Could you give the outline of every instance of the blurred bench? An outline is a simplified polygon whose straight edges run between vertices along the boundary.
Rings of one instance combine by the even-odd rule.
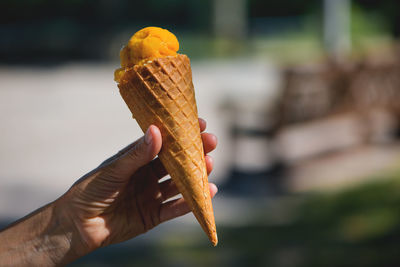
[[[272,185],[276,188],[284,189],[285,177],[285,166],[295,166],[302,162],[333,153],[341,153],[370,145],[381,145],[395,142],[400,128],[400,61],[395,58],[388,62],[372,62],[368,60],[337,63],[329,61],[319,64],[288,67],[283,70],[282,88],[276,102],[271,105],[266,99],[245,97],[230,102],[229,108],[234,118],[231,123],[231,134],[234,148],[232,172],[237,182],[239,188],[247,183],[254,183],[256,187],[271,186],[271,183],[254,182],[254,172],[258,180],[273,180]]]

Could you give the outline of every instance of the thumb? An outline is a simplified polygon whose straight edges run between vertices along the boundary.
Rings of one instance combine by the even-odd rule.
[[[118,176],[125,177],[129,177],[135,173],[138,169],[151,161],[159,152],[161,148],[162,144],[162,140],[160,131],[155,125],[151,125],[147,130],[144,136],[137,141],[133,147],[132,147],[114,162],[113,170]]]

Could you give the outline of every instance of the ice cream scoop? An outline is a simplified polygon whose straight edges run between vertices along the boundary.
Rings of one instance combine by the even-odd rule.
[[[125,69],[125,68],[132,67],[135,65],[141,65],[156,58],[160,58],[168,56],[175,56],[179,48],[179,43],[175,35],[168,31],[168,30],[157,27],[146,27],[137,32],[132,36],[127,45],[123,47],[120,53],[121,68],[115,71],[115,79],[118,83]]]

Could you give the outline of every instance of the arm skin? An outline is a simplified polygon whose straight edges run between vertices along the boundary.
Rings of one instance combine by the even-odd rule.
[[[154,159],[160,150],[162,142],[159,129],[154,126],[150,126],[145,136],[125,148],[109,159],[104,162],[97,168],[80,179],[60,198],[14,223],[0,232],[0,266],[61,266],[71,262],[93,251],[98,248],[130,239],[151,229],[159,224],[190,212],[189,208],[182,198],[166,201],[179,193],[175,185],[171,179],[159,183],[159,180],[168,174],[158,158]],[[217,141],[214,135],[207,133],[202,133],[205,154],[215,149]],[[207,169],[210,174],[213,167],[212,157],[206,156]],[[210,184],[210,191],[213,197],[217,191],[215,184]],[[205,130],[206,125],[204,120],[199,119],[201,131]]]

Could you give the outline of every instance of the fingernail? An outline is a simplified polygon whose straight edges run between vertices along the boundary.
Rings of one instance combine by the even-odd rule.
[[[213,183],[211,183],[212,188],[213,187],[215,191],[215,196],[217,194],[219,190],[217,186]]]
[[[152,143],[153,139],[153,138],[150,132],[150,127],[149,127],[146,132],[145,136],[144,140],[145,138],[145,142],[148,146],[149,145]]]

